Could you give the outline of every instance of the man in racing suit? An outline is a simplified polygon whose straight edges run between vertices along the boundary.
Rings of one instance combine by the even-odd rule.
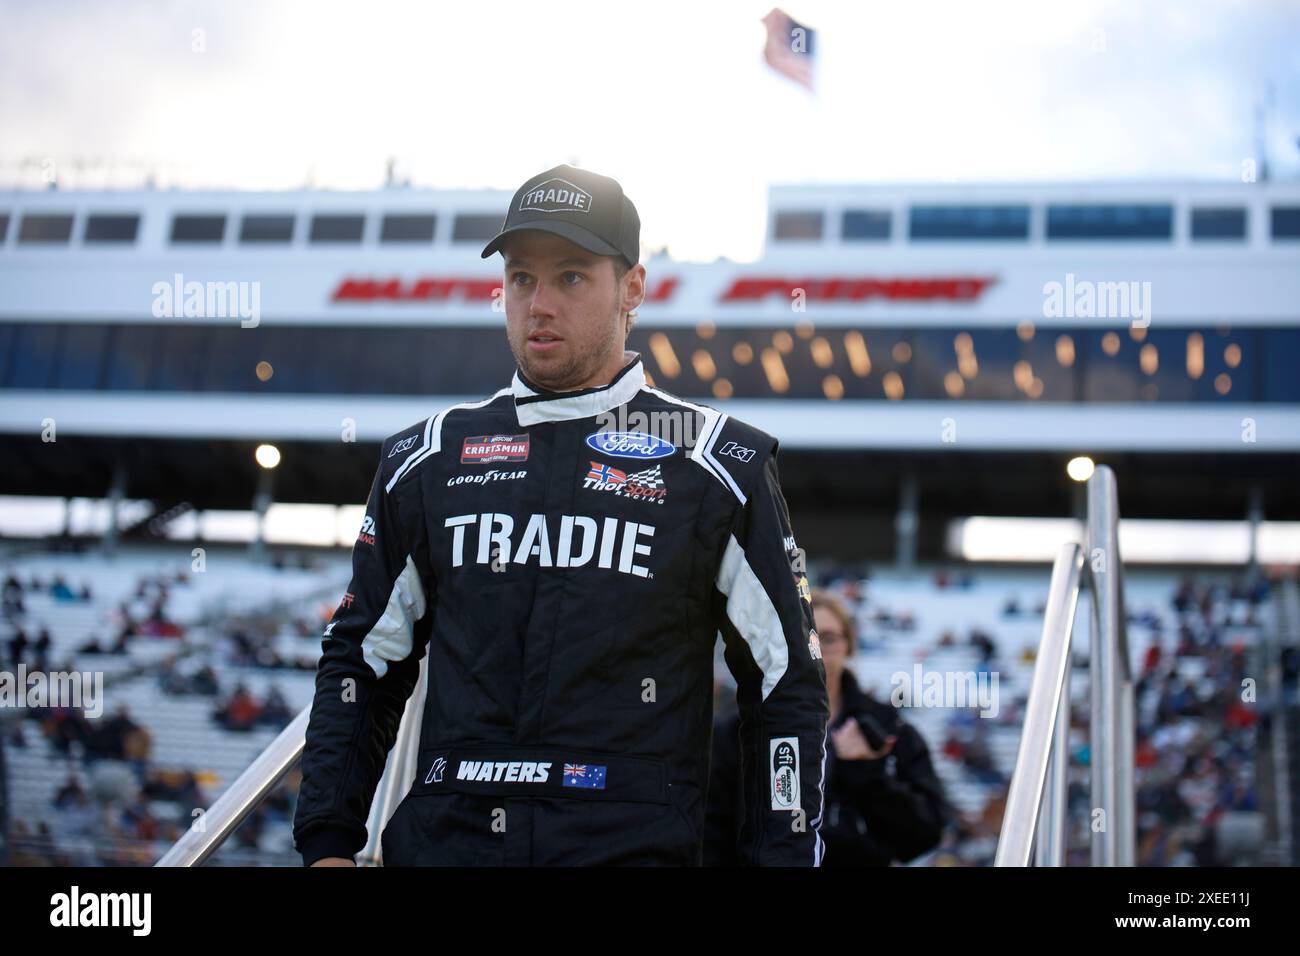
[[[700,864],[712,723],[712,653],[719,632],[738,687],[744,804],[737,856],[746,864],[817,865],[828,710],[818,641],[776,468],[776,439],[746,423],[650,386],[639,355],[623,347],[645,287],[636,211],[615,180],[563,165],[534,177],[516,193],[502,231],[482,253],[504,252],[507,337],[520,367],[509,385],[483,401],[448,407],[384,440],[354,557],[350,587],[326,629],[307,737],[293,837],[307,865],[348,865],[365,843],[368,809],[425,653],[430,657],[416,780],[382,833],[385,865]]]

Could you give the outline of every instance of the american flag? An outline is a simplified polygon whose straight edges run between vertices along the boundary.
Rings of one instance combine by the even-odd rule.
[[[814,30],[794,20],[778,8],[773,8],[762,20],[768,30],[764,53],[765,61],[779,73],[811,90],[813,85]]]
[[[607,464],[591,461],[591,467],[587,475],[588,478],[603,482],[623,483],[627,481],[626,473]]]

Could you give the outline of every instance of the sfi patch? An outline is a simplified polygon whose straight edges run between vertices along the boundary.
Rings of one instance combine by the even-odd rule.
[[[778,811],[788,811],[800,808],[799,777],[799,741],[797,737],[783,737],[769,739],[771,782],[771,809]]]

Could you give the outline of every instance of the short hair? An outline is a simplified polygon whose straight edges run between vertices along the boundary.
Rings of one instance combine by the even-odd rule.
[[[856,628],[853,618],[843,600],[838,596],[823,588],[814,588],[811,592],[811,607],[813,611],[820,607],[824,608],[834,616],[840,624],[847,643],[849,656],[855,652],[857,639]]]

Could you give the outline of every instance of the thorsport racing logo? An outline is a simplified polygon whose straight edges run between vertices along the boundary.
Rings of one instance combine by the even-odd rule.
[[[656,465],[648,469],[630,474],[605,463],[590,461],[591,466],[583,481],[583,487],[587,489],[609,492],[617,496],[661,504],[665,503],[667,490],[661,472],[661,466]]]

